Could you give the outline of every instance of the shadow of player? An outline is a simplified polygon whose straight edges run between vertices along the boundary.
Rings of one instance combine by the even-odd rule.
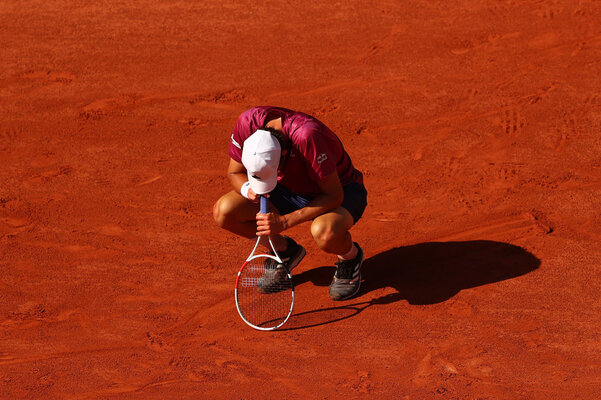
[[[355,298],[337,306],[292,315],[290,322],[295,322],[287,329],[299,329],[331,323],[357,315],[366,308],[378,304],[388,304],[403,300],[413,305],[424,305],[440,303],[450,299],[462,290],[514,278],[528,273],[540,267],[540,260],[529,252],[518,246],[500,242],[481,240],[477,241],[447,242],[430,242],[394,248],[371,257],[365,260],[362,269],[362,277],[364,281],[358,296],[362,296],[378,289],[392,287],[397,291],[365,302]],[[310,282],[318,286],[329,286],[335,267],[318,267],[294,276],[295,287]]]

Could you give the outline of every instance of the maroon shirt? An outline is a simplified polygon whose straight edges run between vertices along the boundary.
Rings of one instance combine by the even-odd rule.
[[[241,114],[238,119],[232,135],[229,150],[229,154],[232,159],[241,163],[242,148],[245,140],[258,129],[263,128],[266,122],[282,117],[282,133],[290,139],[292,143],[290,157],[283,171],[278,171],[278,182],[294,193],[302,195],[316,195],[322,192],[316,182],[326,178],[336,171],[343,186],[354,182],[363,183],[363,177],[361,172],[354,168],[351,160],[338,137],[322,123],[313,117],[303,113],[282,108],[261,106],[253,108]]]

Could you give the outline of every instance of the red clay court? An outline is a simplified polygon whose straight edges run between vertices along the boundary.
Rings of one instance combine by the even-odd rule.
[[[383,1],[317,2],[184,1],[87,2],[50,0],[0,3],[0,399],[22,399],[587,399],[601,399],[601,248],[601,5],[596,1]],[[367,253],[360,295],[346,302],[331,302],[327,290],[334,270],[332,257],[318,251],[305,223],[290,232],[309,252],[295,272],[296,311],[282,330],[266,333],[252,330],[238,317],[233,296],[234,275],[253,244],[215,227],[211,205],[230,187],[226,176],[228,139],[238,114],[255,105],[276,105],[313,114],[340,136],[355,165],[364,172],[370,205],[352,233]]]

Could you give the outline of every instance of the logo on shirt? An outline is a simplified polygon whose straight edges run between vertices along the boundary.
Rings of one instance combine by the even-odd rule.
[[[327,160],[327,155],[324,153],[320,154],[317,158],[317,163],[320,164],[324,161]]]

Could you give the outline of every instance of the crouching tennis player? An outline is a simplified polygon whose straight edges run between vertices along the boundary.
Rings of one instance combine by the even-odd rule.
[[[361,278],[360,270],[364,257],[363,249],[352,239],[349,229],[360,219],[367,205],[367,193],[361,172],[354,167],[340,140],[329,128],[312,116],[299,112],[277,107],[262,106],[250,109],[240,115],[234,128],[229,147],[230,160],[227,174],[234,190],[221,197],[214,206],[214,219],[220,227],[244,237],[251,238],[271,236],[274,247],[290,272],[300,263],[306,253],[305,249],[294,240],[281,234],[288,229],[303,222],[311,221],[311,234],[317,244],[323,251],[337,256],[336,271],[329,287],[329,296],[336,301],[352,298],[360,290]],[[274,266],[259,281],[258,286],[266,290],[277,283],[284,270],[279,266]],[[270,213],[259,214],[258,195],[268,195],[270,203]]]

